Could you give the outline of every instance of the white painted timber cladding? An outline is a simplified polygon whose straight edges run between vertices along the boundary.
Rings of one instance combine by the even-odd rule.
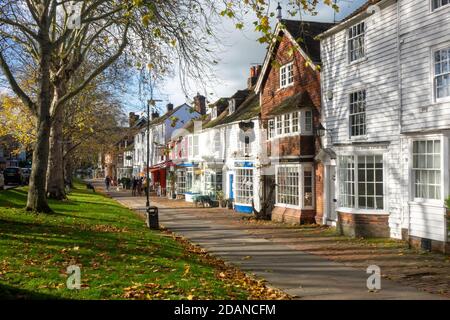
[[[407,133],[440,129],[450,129],[450,101],[439,103],[435,103],[433,88],[433,52],[437,47],[444,46],[450,47],[450,4],[433,11],[431,9],[430,1],[418,0],[404,0],[400,2],[400,26],[400,36],[402,41],[401,54],[401,78],[403,111],[402,122],[402,133]]]
[[[383,8],[375,19],[365,19],[366,26],[365,43],[365,58],[360,62],[349,64],[347,47],[348,33],[347,28],[336,33],[321,41],[322,69],[321,80],[322,78],[323,105],[322,109],[325,127],[332,130],[329,134],[326,144],[334,149],[338,155],[346,153],[349,149],[363,152],[372,148],[374,143],[383,142],[387,144],[387,150],[371,151],[384,153],[385,212],[389,212],[389,223],[392,238],[401,238],[401,232],[403,219],[402,212],[402,164],[399,160],[400,154],[400,142],[399,121],[397,51],[397,8],[394,0],[388,6]],[[361,89],[366,89],[366,116],[367,136],[351,138],[349,132],[349,93]],[[333,99],[329,100],[325,97],[328,91],[333,91]],[[346,145],[341,147],[335,144]]]
[[[367,88],[367,138],[359,142],[389,142],[388,150],[385,154],[385,183],[387,187],[386,197],[388,205],[385,209],[390,213],[389,224],[391,228],[391,237],[400,238],[402,228],[409,229],[409,235],[441,241],[445,241],[445,208],[443,202],[435,204],[427,203],[418,203],[413,201],[411,169],[411,138],[426,137],[428,133],[441,133],[445,136],[450,128],[450,101],[435,103],[433,87],[433,50],[442,46],[450,47],[450,4],[434,11],[431,10],[431,0],[399,0],[399,33],[397,33],[397,1],[393,1],[383,8],[378,18],[371,24],[367,24],[366,41],[366,60],[358,64],[349,66],[347,60],[347,30],[343,30],[321,41],[323,67],[322,71],[323,111],[324,122],[327,128],[333,130],[325,143],[332,148],[334,144],[352,144],[348,131],[348,93],[359,88]],[[448,196],[449,182],[444,179],[449,176],[449,152],[448,139],[442,139],[445,145],[443,157],[444,197]],[[334,93],[333,101],[328,101],[325,97],[329,89]],[[398,62],[397,36],[400,38],[400,69]],[[338,154],[347,147],[334,147]],[[399,87],[401,87],[401,111],[399,97]]]

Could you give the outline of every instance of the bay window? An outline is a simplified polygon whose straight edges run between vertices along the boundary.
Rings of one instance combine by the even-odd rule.
[[[302,111],[298,111],[277,116],[275,118],[268,121],[268,135],[269,139],[277,137],[299,134],[312,134],[313,130],[313,114],[311,110],[304,110]]]
[[[222,189],[222,171],[220,170],[216,171],[208,170],[205,173],[205,190],[207,194],[211,195],[215,195],[217,191],[221,191]]]
[[[253,169],[241,168],[236,169],[235,195],[235,199],[236,203],[240,204],[251,205],[253,197]]]
[[[313,187],[313,167],[309,164],[304,165],[279,165],[276,169],[276,202],[278,206],[282,206],[298,208],[311,208],[314,206]]]
[[[382,155],[351,155],[349,156],[340,156],[338,169],[339,171],[339,205],[343,207],[359,209],[365,209],[384,210],[384,168]]]
[[[414,187],[413,190],[414,198],[431,199],[437,200],[441,199],[441,140],[421,140],[419,141],[413,141],[413,162],[412,171]]]

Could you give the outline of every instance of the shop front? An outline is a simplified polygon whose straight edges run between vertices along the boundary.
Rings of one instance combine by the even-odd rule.
[[[234,166],[232,177],[233,181],[230,185],[233,188],[232,193],[234,201],[234,210],[241,213],[253,213],[253,208],[254,200],[256,193],[255,165],[253,161],[235,161]]]

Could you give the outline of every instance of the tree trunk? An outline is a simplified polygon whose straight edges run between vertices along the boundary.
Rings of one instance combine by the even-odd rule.
[[[39,76],[39,85],[37,111],[37,137],[33,153],[32,171],[30,177],[30,181],[26,208],[28,211],[43,212],[47,213],[52,211],[48,205],[46,194],[46,176],[48,163],[49,149],[49,137],[51,125],[50,108],[52,99],[52,95],[50,77],[50,68],[51,46],[48,40],[48,34],[40,33],[41,42],[40,47]]]
[[[63,144],[63,108],[59,107],[56,111],[52,123],[50,135],[50,148],[48,165],[47,176],[47,194],[48,198],[59,200],[62,200],[66,198],[64,177]],[[53,100],[56,101],[64,92],[58,89]]]
[[[71,188],[73,188],[73,169],[72,160],[70,157],[70,153],[66,153],[64,156],[64,178],[67,183],[70,187]],[[66,147],[70,148],[70,144]]]

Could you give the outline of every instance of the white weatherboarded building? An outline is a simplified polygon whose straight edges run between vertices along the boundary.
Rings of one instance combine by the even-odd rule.
[[[448,27],[450,20],[450,6],[439,0],[381,0],[368,3],[337,26],[322,34],[321,48],[323,65],[322,80],[323,121],[328,133],[325,143],[337,156],[328,158],[325,175],[326,185],[324,206],[326,218],[330,223],[336,223],[343,232],[355,235],[384,236],[416,240],[421,238],[424,246],[430,246],[433,240],[440,245],[447,241],[446,215],[444,200],[449,194],[449,144],[448,135],[450,127],[450,35]]]

